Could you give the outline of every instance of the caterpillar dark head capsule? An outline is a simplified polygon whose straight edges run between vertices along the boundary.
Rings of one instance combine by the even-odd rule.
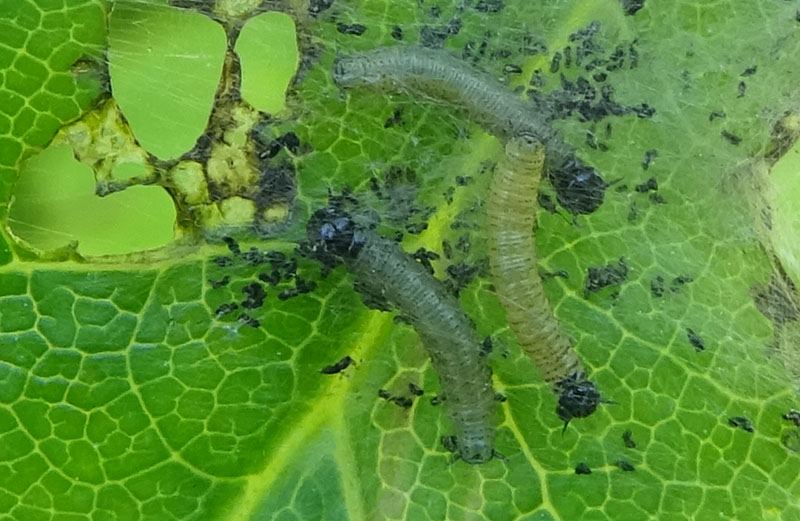
[[[307,227],[308,235],[315,247],[329,253],[343,257],[353,257],[357,255],[363,242],[363,237],[352,217],[346,211],[333,207],[328,207],[317,210],[312,216]]]

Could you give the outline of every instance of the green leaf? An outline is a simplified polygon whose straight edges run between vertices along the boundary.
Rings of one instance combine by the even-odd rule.
[[[590,84],[614,86],[613,100],[625,106],[651,105],[656,113],[648,119],[629,112],[590,123],[572,115],[554,123],[580,156],[612,183],[598,211],[577,217],[538,211],[537,245],[542,271],[566,270],[568,277],[546,278],[547,296],[604,396],[614,401],[562,431],[551,391],[516,345],[492,285],[481,272],[462,289],[460,299],[481,334],[495,337],[494,387],[508,398],[497,409],[499,458],[478,467],[452,461],[439,442],[451,429],[441,407],[430,403],[439,386],[414,329],[364,305],[343,269],[322,278],[319,267],[301,258],[297,273],[317,285],[311,292],[283,300],[279,294],[296,286],[288,277],[269,288],[263,306],[245,310],[246,288],[277,267],[230,254],[216,243],[169,255],[74,263],[46,262],[0,249],[0,372],[0,513],[13,520],[428,520],[621,520],[800,519],[795,427],[781,416],[798,404],[795,366],[790,364],[798,317],[774,314],[783,258],[773,253],[786,243],[797,212],[778,196],[779,227],[771,231],[761,218],[772,197],[765,189],[772,126],[798,102],[796,6],[788,2],[668,3],[649,0],[636,14],[625,16],[620,2],[524,2],[426,3],[372,0],[336,3],[313,17],[296,8],[303,60],[286,105],[293,114],[268,129],[276,136],[292,130],[303,146],[279,155],[297,167],[298,222],[345,186],[383,217],[383,233],[428,225],[420,234],[406,233],[401,244],[410,253],[421,247],[443,254],[432,263],[439,278],[451,280],[461,266],[481,266],[486,256],[482,202],[501,146],[452,107],[411,95],[354,90],[341,95],[329,73],[336,55],[395,43],[401,27],[404,43],[435,42],[454,18],[461,20],[443,45],[514,86],[527,86],[540,69],[546,94],[583,75],[590,60],[620,52],[625,64]],[[79,117],[97,93],[68,72],[76,59],[98,51],[105,39],[104,10],[96,1],[0,0],[0,157],[3,206],[23,160],[48,143],[60,126]],[[209,50],[224,27],[199,14],[161,6],[156,20],[141,2],[116,2],[143,23],[121,24],[122,44],[139,48],[156,36],[190,70],[218,70],[223,62]],[[116,97],[119,74],[177,76],[163,92],[176,102],[144,117],[141,97],[154,95],[151,81],[129,82],[130,95],[145,127],[174,121],[176,141],[202,133],[195,116],[208,113],[217,82],[197,84],[161,63],[115,48],[124,65],[110,76]],[[625,282],[585,295],[587,271],[622,259],[629,268]],[[173,35],[146,30],[166,21],[190,19],[209,30],[184,49]],[[378,398],[378,389],[407,396],[409,382],[426,390],[408,410]],[[294,236],[265,241],[249,238],[240,245],[292,255]],[[575,63],[581,38],[569,38],[597,19],[599,28],[580,68]],[[796,193],[796,182],[780,165],[772,170],[783,194]],[[550,74],[551,56],[570,45],[573,63]],[[347,354],[357,363],[337,376],[318,372]],[[634,188],[656,177],[660,200]],[[752,421],[754,432],[730,426],[728,419],[741,416]],[[364,24],[361,37],[340,30],[340,24]],[[658,150],[645,172],[641,162],[649,150]],[[621,438],[628,429],[637,447],[628,449]],[[188,144],[162,153],[171,158],[192,147]],[[573,472],[581,461],[593,470],[588,476]],[[791,302],[795,290],[784,282],[782,294]],[[373,175],[386,200],[369,189]],[[521,66],[523,73],[502,72],[508,64]],[[223,19],[229,31],[244,19]],[[181,2],[207,12],[205,2]],[[738,146],[720,133],[741,137]],[[259,326],[239,318],[245,311]]]

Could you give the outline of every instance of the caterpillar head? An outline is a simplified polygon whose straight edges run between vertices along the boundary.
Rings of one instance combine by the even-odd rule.
[[[577,158],[572,158],[557,172],[552,173],[554,187],[556,190],[559,203],[574,215],[589,214],[595,211],[603,203],[605,191],[610,184],[605,181],[595,169],[586,165]]]
[[[363,243],[363,237],[358,226],[350,214],[339,208],[331,206],[317,210],[308,222],[307,232],[315,250],[333,254],[340,257],[353,257],[358,254]]]
[[[506,156],[516,160],[520,160],[529,163],[535,163],[543,165],[545,156],[545,149],[537,137],[528,132],[521,132],[507,142],[505,148]]]
[[[565,429],[571,418],[580,418],[588,416],[595,411],[599,403],[604,402],[595,384],[579,375],[571,375],[558,383],[559,397],[556,409],[557,414],[560,419],[565,422]]]
[[[381,74],[372,67],[370,67],[369,61],[364,58],[356,55],[338,57],[334,60],[333,69],[333,78],[335,83],[342,87],[349,87],[358,84],[373,84],[381,81]]]

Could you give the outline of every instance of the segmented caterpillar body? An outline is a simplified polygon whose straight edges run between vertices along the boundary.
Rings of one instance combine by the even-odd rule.
[[[532,136],[545,145],[547,172],[553,181],[560,203],[573,214],[592,213],[602,202],[605,185],[598,173],[575,156],[572,150],[554,130],[548,120],[549,114],[522,99],[494,78],[444,51],[412,46],[391,46],[337,58],[333,71],[334,82],[348,88],[363,85],[397,91],[408,91],[412,94],[422,95],[459,108],[486,131],[505,140],[524,135]],[[584,184],[595,189],[582,192]]]
[[[581,362],[557,320],[543,291],[543,285],[537,269],[534,235],[538,191],[545,159],[545,148],[531,136],[522,136],[511,140],[506,144],[504,157],[497,166],[491,184],[487,205],[490,270],[497,293],[506,311],[509,324],[520,346],[533,361],[546,381],[552,385],[559,398],[557,413],[565,423],[574,417],[583,417],[592,413],[601,399],[594,385],[587,380]]]
[[[333,76],[336,83],[343,87],[352,87],[360,85],[371,85],[392,90],[406,90],[460,107],[478,124],[491,134],[504,138],[510,138],[521,135],[531,135],[547,146],[548,168],[559,169],[572,158],[571,150],[553,130],[546,120],[546,115],[537,113],[532,106],[491,76],[476,69],[445,51],[411,46],[391,46],[338,58],[334,65]]]
[[[481,342],[469,317],[463,312],[455,299],[438,280],[393,241],[383,237],[371,230],[360,228],[345,214],[337,209],[327,208],[317,211],[309,224],[309,235],[325,249],[341,258],[361,288],[381,298],[400,311],[417,332],[430,355],[434,368],[438,374],[449,416],[454,426],[460,459],[472,464],[486,462],[494,456],[493,444],[495,429],[493,423],[494,397],[490,368],[481,352]]]

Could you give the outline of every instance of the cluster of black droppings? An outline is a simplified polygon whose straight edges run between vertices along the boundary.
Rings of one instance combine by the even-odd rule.
[[[301,143],[299,138],[294,132],[290,131],[274,139],[269,140],[265,140],[260,133],[253,132],[252,134],[255,145],[256,153],[259,160],[263,160],[275,157],[283,148],[293,154],[297,154],[300,148]]]
[[[379,398],[386,400],[388,402],[393,403],[405,409],[410,408],[413,404],[413,400],[408,397],[396,395],[393,395],[388,391],[384,389],[379,389],[378,394]]]
[[[655,108],[646,103],[635,106],[626,106],[613,100],[614,90],[610,84],[603,84],[599,90],[587,78],[580,76],[574,81],[568,80],[562,73],[560,77],[561,89],[555,91],[549,95],[549,103],[551,107],[553,118],[562,119],[577,114],[580,121],[599,121],[610,116],[621,116],[628,113],[635,113],[639,118],[646,119],[651,118],[656,112]]]
[[[739,428],[747,432],[751,433],[755,432],[755,427],[750,419],[746,417],[742,416],[735,416],[733,417],[729,417],[727,421],[730,426],[735,428]]]
[[[631,69],[637,67],[639,57],[635,42],[618,45],[610,55],[605,56],[605,49],[593,40],[601,25],[595,21],[569,36],[569,45],[559,51],[554,52],[549,67],[550,73],[555,74],[563,69],[582,68],[590,77],[579,76],[572,81],[560,74],[561,88],[545,96],[537,90],[543,85],[542,81],[536,78],[531,82],[532,89],[527,92],[535,103],[548,112],[551,118],[566,118],[576,113],[581,121],[598,121],[609,116],[619,116],[629,113],[634,113],[641,118],[651,118],[655,113],[655,109],[647,103],[629,107],[613,101],[613,87],[604,83],[608,78],[609,73],[627,67]]]
[[[399,107],[394,109],[392,115],[385,120],[384,124],[384,128],[390,128],[402,124],[403,120],[403,108]],[[373,176],[372,180],[373,178],[377,183],[377,179]]]
[[[277,251],[272,251],[267,253],[267,261],[269,262],[271,270],[270,273],[264,272],[259,273],[259,279],[274,287],[279,283],[289,281],[297,276],[297,260],[294,258],[288,258],[284,253]]]
[[[651,294],[655,297],[663,297],[665,290],[665,283],[664,279],[661,275],[657,275],[654,279],[651,280]]]
[[[412,382],[409,382],[408,386],[409,390],[410,393],[415,396],[421,396],[424,394],[424,390]]]
[[[626,472],[630,472],[635,471],[635,466],[626,460],[621,460],[623,459],[616,461],[615,464],[619,469]]]
[[[690,343],[695,349],[698,352],[705,350],[705,344],[702,338],[691,328],[686,328],[687,338]]]
[[[575,53],[576,65],[581,66],[586,58],[601,54],[605,51],[601,46],[594,41],[594,37],[600,29],[600,23],[597,21],[592,21],[586,26],[573,33],[569,37],[570,45],[575,45],[576,49]]]
[[[572,214],[576,216],[582,214],[589,214],[598,209],[603,202],[606,189],[609,186],[596,170],[585,165],[578,158],[571,158],[561,169],[548,171],[547,175],[556,192],[558,203]]]
[[[262,250],[252,247],[244,252],[234,238],[226,237],[222,239],[233,255],[232,257],[218,257],[213,260],[221,267],[226,267],[238,265],[260,266],[266,264],[270,264],[270,271],[264,271],[258,274],[258,281],[251,282],[240,288],[244,299],[240,302],[231,302],[220,305],[215,311],[215,317],[220,318],[240,309],[251,310],[262,307],[266,301],[267,292],[261,283],[268,284],[273,287],[286,282],[294,281],[295,287],[284,290],[277,296],[281,301],[294,296],[309,292],[315,288],[317,284],[305,280],[297,275],[298,262],[296,258],[289,258],[284,252]],[[244,312],[237,317],[240,322],[253,327],[260,327],[259,321]],[[231,277],[227,275],[217,281],[208,281],[212,288],[219,288],[230,283]]]
[[[316,15],[325,10],[329,9],[333,4],[334,0],[310,0],[308,10],[311,15]]]
[[[589,466],[584,462],[581,462],[576,465],[574,472],[578,475],[588,475],[592,473],[592,472]]]
[[[242,293],[244,294],[245,298],[241,306],[246,309],[256,309],[263,306],[267,294],[262,285],[257,282],[250,283],[242,288]]]
[[[446,40],[450,37],[459,34],[463,26],[462,20],[457,17],[453,17],[443,25],[435,26],[425,25],[421,28],[420,35],[420,42],[423,47],[434,48],[443,48]]]
[[[433,406],[437,406],[446,401],[446,396],[444,395],[437,395],[433,397],[432,397],[430,401],[431,405]]]
[[[660,188],[657,181],[653,176],[643,183],[639,184],[635,186],[635,190],[640,193],[646,193],[652,191],[656,191]]]
[[[412,255],[414,259],[424,266],[429,273],[434,274],[434,269],[431,263],[432,260],[438,260],[440,257],[438,253],[431,251],[427,250],[421,247]]]
[[[333,364],[323,367],[320,371],[320,373],[329,375],[336,374],[341,372],[350,366],[354,364],[354,360],[348,355]]]
[[[252,317],[246,313],[243,313],[238,316],[238,321],[243,324],[247,325],[253,328],[259,328],[261,324],[258,320]]]
[[[721,131],[722,136],[726,141],[732,145],[737,146],[742,142],[742,138],[725,130]]]
[[[496,392],[494,398],[494,400],[498,402],[503,403],[507,401],[507,397],[503,394],[499,392]]]
[[[645,0],[621,0],[622,7],[625,14],[629,16],[633,15],[637,12],[644,6]]]
[[[505,3],[500,0],[479,0],[475,6],[475,9],[480,12],[487,13],[496,13],[502,11],[505,7]]]
[[[337,29],[340,33],[349,35],[360,36],[364,34],[367,29],[365,25],[356,23],[347,24],[340,22],[337,25]]]
[[[460,262],[450,265],[446,268],[447,278],[444,282],[445,286],[457,297],[463,289],[467,287],[480,272],[480,267],[476,265],[470,265],[464,262]]]
[[[626,448],[633,449],[637,447],[636,442],[632,438],[632,431],[628,430],[625,430],[622,435],[623,442]]]
[[[312,292],[316,287],[316,283],[313,281],[307,280],[299,276],[295,276],[294,281],[295,287],[284,289],[278,293],[278,299],[283,301],[305,294]]]
[[[747,84],[743,81],[738,82],[737,91],[737,98],[741,98],[745,96],[747,88]]]
[[[792,422],[796,427],[800,427],[800,411],[792,409],[781,416],[784,420]]]
[[[548,49],[545,41],[529,33],[523,36],[519,51],[521,53],[528,56],[546,54]],[[541,70],[537,69],[538,72],[541,76]]]
[[[598,291],[608,286],[620,284],[626,280],[628,272],[628,266],[623,258],[620,258],[618,262],[613,262],[601,267],[589,267],[587,271],[587,277],[584,289],[584,298],[588,298],[589,294]]]

